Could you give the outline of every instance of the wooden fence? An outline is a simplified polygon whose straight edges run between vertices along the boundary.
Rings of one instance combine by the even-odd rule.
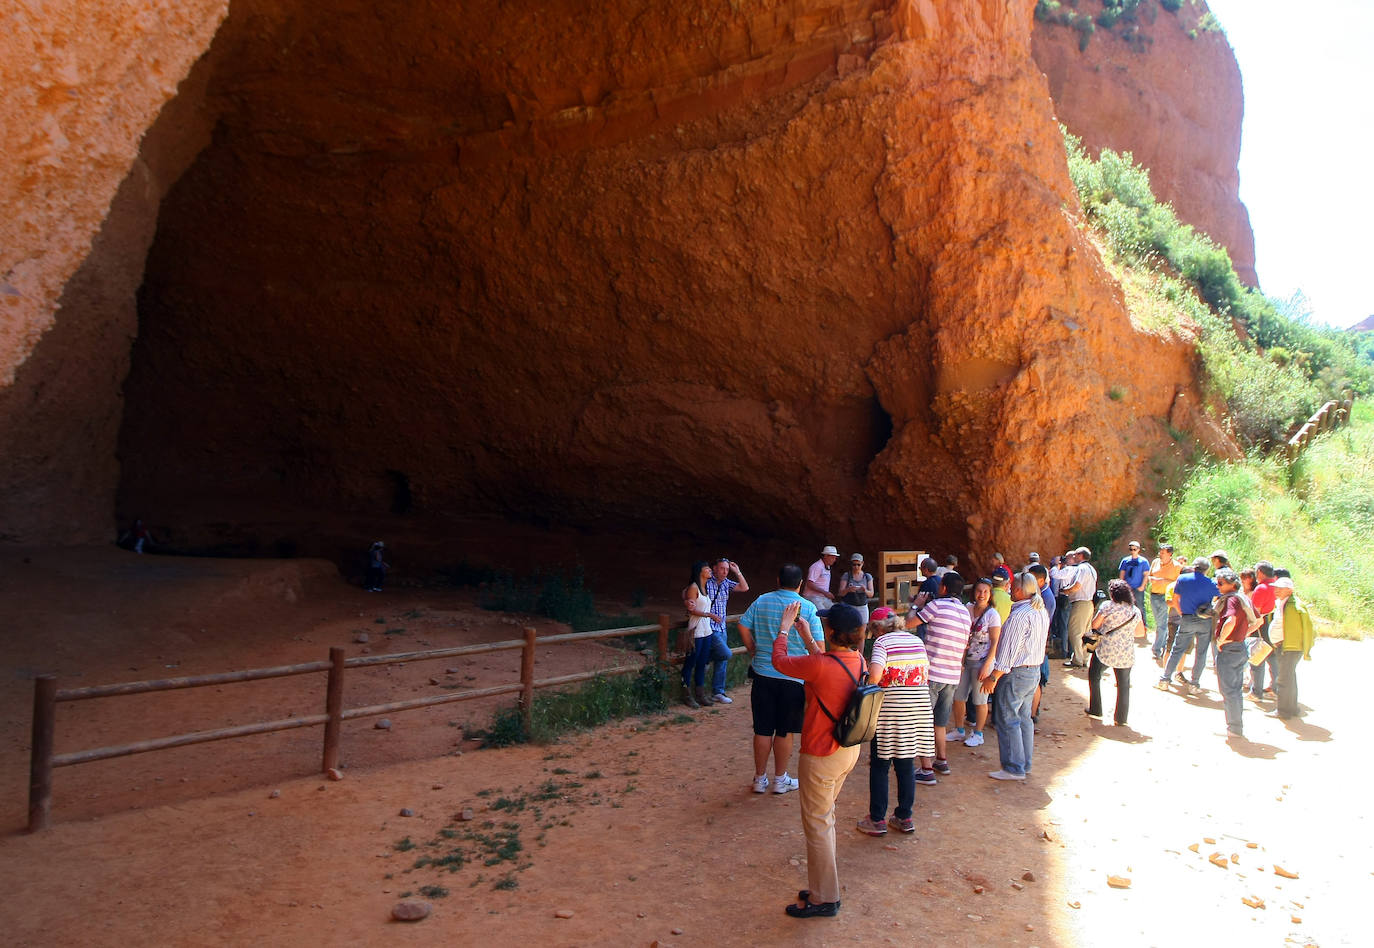
[[[1349,420],[1353,403],[1353,391],[1344,390],[1339,400],[1331,400],[1322,405],[1298,430],[1285,445],[1286,458],[1290,461],[1295,460],[1319,434],[1333,429]]]
[[[527,732],[530,726],[535,689],[575,683],[601,677],[635,673],[644,667],[643,662],[535,680],[535,656],[538,646],[656,634],[658,661],[670,663],[669,637],[672,624],[668,615],[660,615],[658,624],[537,637],[534,628],[525,627],[523,639],[404,653],[347,658],[342,647],[331,647],[328,660],[248,670],[59,690],[56,676],[44,675],[35,678],[28,825],[30,833],[46,828],[50,822],[54,768],[201,743],[324,724],[322,771],[337,768],[343,722],[419,708],[517,693]],[[57,703],[321,673],[328,673],[324,713],[188,733],[54,755]],[[354,668],[469,656],[520,649],[520,681],[443,695],[436,695],[349,709],[344,708],[345,671]],[[737,621],[738,615],[727,617],[727,622]]]

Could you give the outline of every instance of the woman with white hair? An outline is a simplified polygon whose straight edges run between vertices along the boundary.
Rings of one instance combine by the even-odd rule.
[[[1049,618],[1034,575],[1024,571],[1014,576],[1011,588],[1013,606],[999,637],[992,670],[982,681],[983,692],[993,695],[1001,768],[988,774],[992,779],[1014,781],[1025,780],[1031,768],[1033,747],[1032,705],[1044,657],[1049,625]]]

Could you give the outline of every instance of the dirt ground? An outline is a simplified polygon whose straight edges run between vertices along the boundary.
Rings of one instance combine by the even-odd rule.
[[[917,834],[870,839],[852,828],[867,806],[867,754],[843,788],[837,826],[844,906],[839,919],[790,920],[781,907],[807,881],[796,795],[752,794],[747,690],[737,689],[735,705],[624,721],[550,745],[479,751],[463,734],[504,698],[395,714],[388,732],[365,720],[344,725],[342,782],[319,777],[320,727],[58,769],[52,830],[25,835],[31,675],[54,670],[63,687],[323,659],[330,645],[394,652],[516,637],[525,621],[476,610],[467,592],[395,589],[376,596],[344,585],[318,561],[232,561],[139,557],[108,550],[47,550],[0,554],[0,598],[5,604],[0,688],[0,892],[0,927],[10,945],[475,943],[489,937],[556,945],[937,943],[952,945],[1368,944],[1364,904],[1374,887],[1374,835],[1360,792],[1370,776],[1369,739],[1356,733],[1358,691],[1337,681],[1343,670],[1374,660],[1371,644],[1322,640],[1300,674],[1307,717],[1285,724],[1246,701],[1247,744],[1228,748],[1213,674],[1201,699],[1153,690],[1157,670],[1144,649],[1135,673],[1130,730],[1109,727],[1084,716],[1086,680],[1056,667],[1042,713],[1032,779],[1009,786],[989,780],[997,748],[951,746],[952,775],[917,793]],[[58,751],[313,712],[323,707],[323,675],[59,705]],[[515,680],[518,654],[383,667],[349,678],[348,706]],[[537,675],[613,665],[620,653],[598,644],[548,649]],[[429,919],[411,925],[388,920],[396,901],[431,886]],[[1112,875],[1131,879],[1127,890],[1108,887]]]

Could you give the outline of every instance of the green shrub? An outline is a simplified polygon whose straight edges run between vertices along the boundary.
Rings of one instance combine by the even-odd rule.
[[[1175,13],[1181,8],[1183,0],[1160,0],[1161,7],[1170,12]]]

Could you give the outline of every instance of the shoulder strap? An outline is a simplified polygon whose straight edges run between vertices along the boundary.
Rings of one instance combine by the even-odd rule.
[[[859,685],[859,679],[850,671],[845,663],[832,653],[828,652],[824,654],[838,663],[845,671],[854,682],[856,689]],[[838,720],[828,709],[820,697],[818,692],[815,694],[816,700],[821,709],[833,723],[838,724]],[[864,676],[866,674],[866,664],[861,653],[859,653]]]

